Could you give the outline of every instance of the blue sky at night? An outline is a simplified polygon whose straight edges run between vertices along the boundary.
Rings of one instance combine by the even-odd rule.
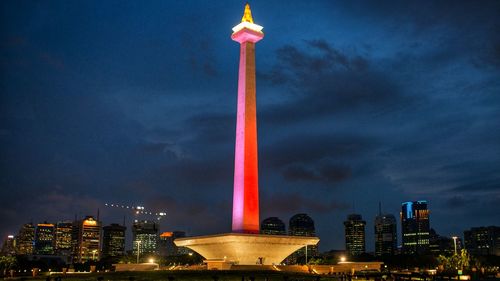
[[[255,22],[264,27],[265,38],[256,46],[261,219],[275,215],[286,221],[295,213],[306,212],[315,220],[321,250],[344,249],[343,221],[350,212],[360,213],[367,222],[367,250],[373,250],[373,221],[381,201],[384,212],[399,216],[402,201],[428,199],[431,225],[441,235],[461,234],[468,227],[500,224],[500,15],[500,1],[250,1]],[[239,46],[230,39],[231,28],[242,20],[243,1],[1,1],[0,10],[0,237],[17,232],[22,223],[73,219],[77,215],[95,214],[100,207],[103,223],[121,222],[124,212],[104,208],[104,202],[116,202],[168,211],[161,230],[186,230],[191,236],[231,231],[231,213]]]

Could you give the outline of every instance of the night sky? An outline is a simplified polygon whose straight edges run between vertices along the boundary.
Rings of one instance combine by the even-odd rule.
[[[398,217],[402,201],[428,199],[431,225],[441,235],[462,235],[465,228],[500,224],[500,1],[272,1],[256,0],[250,2],[255,22],[264,26],[265,38],[256,46],[261,219],[275,215],[287,222],[295,213],[306,212],[315,220],[321,250],[344,249],[343,221],[350,212],[360,213],[367,222],[367,250],[373,250],[373,221],[381,201],[383,210]],[[0,1],[0,235],[15,234],[23,223],[74,219],[74,215],[96,215],[98,207],[104,224],[133,220],[130,213],[103,207],[108,201],[168,211],[161,230],[185,230],[191,235],[211,234],[231,231],[231,216],[239,45],[230,39],[231,28],[242,20],[244,1]]]

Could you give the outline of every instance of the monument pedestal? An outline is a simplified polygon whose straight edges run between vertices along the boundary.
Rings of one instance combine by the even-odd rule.
[[[227,269],[228,265],[278,265],[288,256],[297,250],[308,245],[315,245],[319,242],[319,238],[315,237],[289,236],[256,234],[234,233],[226,233],[222,234],[205,236],[181,238],[175,240],[174,243],[178,246],[187,247],[198,253],[205,258],[208,268]]]

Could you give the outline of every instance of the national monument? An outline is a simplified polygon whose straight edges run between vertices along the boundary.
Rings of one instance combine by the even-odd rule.
[[[249,4],[246,4],[241,23],[233,27],[232,39],[240,44],[240,55],[238,84],[237,115],[234,180],[232,224],[232,232],[214,235],[184,238],[175,240],[176,246],[185,246],[197,252],[205,258],[209,269],[229,269],[233,264],[242,265],[254,265],[259,264],[266,265],[279,264],[288,256],[297,250],[308,245],[316,245],[320,238],[312,237],[269,235],[260,235],[259,208],[258,175],[257,122],[256,117],[256,86],[255,63],[255,44],[264,37],[261,26],[254,24]]]

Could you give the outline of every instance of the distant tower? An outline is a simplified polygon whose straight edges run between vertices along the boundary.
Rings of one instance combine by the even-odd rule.
[[[35,232],[35,228],[33,224],[29,223],[30,224],[24,224],[19,231],[16,237],[15,236],[16,244],[16,250],[17,254],[22,255],[32,255],[34,251]]]
[[[13,256],[16,254],[15,247],[15,240],[14,235],[9,235],[8,234],[7,239],[5,239],[1,248],[0,253],[2,255]]]
[[[72,248],[72,239],[73,227],[73,223],[69,222],[59,222],[56,224],[55,237],[55,251],[57,255],[68,256],[72,255],[71,254]]]
[[[365,229],[366,221],[362,220],[362,216],[358,214],[352,214],[348,215],[347,219],[344,223],[345,229],[345,243],[346,251],[352,256],[359,255],[365,253]]]
[[[184,247],[177,247],[174,242],[174,240],[178,238],[182,238],[186,237],[186,235],[184,231],[174,231],[172,232],[164,232],[160,234],[159,243],[159,255],[163,257],[183,255],[184,254],[189,253],[189,251]]]
[[[408,254],[421,254],[429,252],[429,235],[430,231],[429,216],[429,211],[427,207],[427,201],[422,200],[420,201],[406,202],[402,203],[402,210],[400,214],[401,217],[403,253]]]
[[[286,235],[285,223],[280,219],[277,217],[270,217],[265,219],[264,219],[261,224],[261,234],[274,235]]]
[[[101,222],[96,220],[93,216],[87,216],[83,219],[74,222],[73,227],[73,249],[74,261],[80,263],[91,260],[98,260],[100,256],[101,238]]]
[[[138,250],[141,255],[147,253],[154,254],[158,254],[159,234],[159,224],[153,221],[142,220],[140,221],[136,220],[133,224],[132,228],[133,238],[133,251],[136,255]]]
[[[238,88],[237,117],[235,154],[234,186],[233,201],[232,232],[254,233],[259,233],[259,211],[258,178],[257,124],[256,115],[256,89],[255,66],[255,43],[261,40],[265,36],[262,32],[262,26],[254,24],[249,4],[246,4],[243,17],[241,23],[233,27],[232,39],[240,44],[240,54]]]
[[[493,255],[500,256],[500,226],[490,226],[486,227],[473,227],[468,230],[464,231],[464,237],[465,247],[469,253],[476,256],[489,255]]]
[[[311,237],[316,236],[315,225],[313,220],[309,215],[301,213],[303,214],[297,214],[290,218],[289,223],[289,236],[302,236]],[[318,254],[318,245],[309,245],[298,250],[288,257],[286,260],[288,264],[294,264],[305,258],[307,249],[307,255],[309,258]]]
[[[375,219],[374,229],[375,231],[375,256],[394,255],[397,248],[397,227],[396,218],[391,214],[382,214],[380,206],[379,209],[379,215]]]
[[[55,228],[54,224],[45,222],[37,225],[35,236],[35,253],[39,255],[53,255],[55,251]]]
[[[102,257],[106,259],[110,259],[111,260],[116,261],[125,254],[125,239],[126,227],[123,225],[113,223],[113,224],[103,227],[103,236]]]

